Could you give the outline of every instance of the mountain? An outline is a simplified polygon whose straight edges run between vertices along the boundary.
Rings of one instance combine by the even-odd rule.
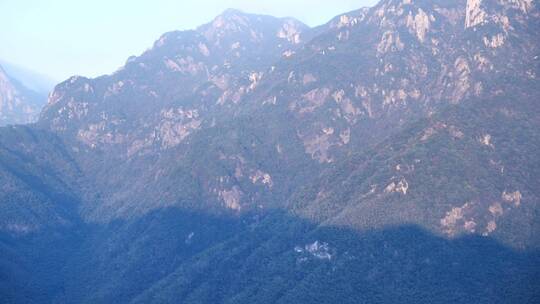
[[[17,72],[14,74],[9,73],[0,66],[0,125],[15,124],[23,124],[37,121],[40,110],[46,102],[48,91],[44,91],[42,86],[36,84],[35,89],[26,86],[20,79],[27,79],[32,82],[31,77],[27,77]],[[19,78],[21,76],[24,78]]]
[[[56,81],[50,77],[20,66],[4,61],[0,59],[0,63],[6,72],[8,74],[13,78],[18,80],[22,85],[31,90],[40,94],[40,95],[47,96],[54,88]]]
[[[0,255],[0,276],[6,284],[0,290],[7,303],[253,303],[373,303],[493,303],[537,302],[539,298],[540,166],[535,153],[540,149],[539,88],[540,12],[536,3],[525,0],[384,0],[375,6],[343,14],[314,29],[298,21],[229,10],[196,30],[166,33],[143,55],[129,58],[122,70],[97,78],[73,77],[56,86],[36,125],[0,128]]]

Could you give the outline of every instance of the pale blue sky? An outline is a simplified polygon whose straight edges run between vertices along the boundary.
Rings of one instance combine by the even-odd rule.
[[[246,12],[268,14],[281,17],[290,16],[297,18],[311,26],[322,24],[336,15],[362,7],[374,5],[378,0],[272,0],[268,1],[242,0],[201,0],[191,1],[169,0],[0,0],[0,59],[13,63],[50,76],[59,81],[73,75],[82,75],[92,77],[111,73],[124,64],[126,59],[132,55],[138,55],[151,46],[161,34],[172,30],[191,29],[212,19],[227,8],[235,8]]]

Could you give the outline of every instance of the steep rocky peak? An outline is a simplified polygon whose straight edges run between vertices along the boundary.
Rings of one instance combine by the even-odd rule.
[[[380,16],[385,15],[401,15],[410,11],[416,11],[420,9],[428,12],[443,9],[463,9],[466,4],[466,0],[457,0],[453,1],[441,0],[382,0],[377,5],[372,8],[376,15]]]
[[[216,17],[213,21],[198,28],[197,31],[203,35],[210,41],[220,45],[221,40],[226,40],[231,37],[238,38],[238,36],[248,36],[252,42],[258,42],[273,37],[285,39],[292,43],[300,43],[300,33],[310,28],[298,20],[291,18],[278,18],[266,15],[250,14],[234,9],[228,9],[220,15]]]
[[[396,16],[406,15],[412,12],[422,11],[427,14],[449,10],[458,10],[466,15],[465,27],[474,27],[475,25],[484,24],[490,21],[496,20],[502,13],[506,13],[512,11],[516,13],[530,14],[536,7],[534,0],[458,0],[454,1],[438,0],[383,0],[372,8],[372,14],[377,18],[383,18],[387,19]]]
[[[247,27],[249,24],[250,15],[246,14],[239,10],[233,9],[227,9],[221,14],[215,18],[210,24],[211,27],[215,29],[222,29],[230,31],[237,31],[244,27]]]
[[[367,11],[362,11],[360,17],[355,20],[360,20],[358,28],[370,27],[379,30],[382,35],[387,37],[392,36],[393,40],[400,39],[399,45],[403,40],[403,33],[408,32],[421,44],[432,42],[433,32],[443,32],[454,31],[449,27],[461,27],[465,17],[466,0],[447,1],[407,0],[383,0]]]
[[[378,27],[382,32],[407,30],[416,37],[420,43],[430,42],[432,34],[437,31],[449,32],[451,26],[453,32],[471,29],[476,30],[477,27],[488,26],[492,36],[500,33],[493,43],[486,43],[495,45],[500,44],[501,35],[505,35],[514,30],[521,25],[527,24],[527,19],[539,17],[537,5],[533,0],[458,0],[454,1],[432,0],[383,0],[369,10],[363,19],[367,25]]]
[[[435,11],[450,10],[458,10],[466,14],[466,19],[465,23],[466,27],[472,27],[476,25],[486,23],[490,20],[496,19],[501,13],[512,11],[527,14],[531,13],[537,5],[534,0],[457,0],[453,1],[441,0],[383,0],[373,7],[373,13],[376,17],[383,18],[389,18],[392,16],[400,16],[407,13],[421,10],[429,14]]]
[[[368,19],[370,23],[378,24],[383,27],[399,24],[406,24],[409,26],[414,23],[418,26],[427,27],[431,23],[436,21],[438,16],[447,19],[453,23],[463,15],[465,10],[466,0],[446,1],[407,0],[389,0],[387,1],[382,1],[370,10]]]
[[[234,28],[234,26],[240,27],[244,26],[251,25],[258,23],[262,24],[265,23],[273,23],[271,22],[286,24],[293,24],[296,26],[305,30],[309,27],[303,23],[295,18],[289,17],[280,18],[268,15],[247,13],[237,9],[230,9],[232,8],[226,10],[215,18],[208,24],[202,26],[199,28],[203,28],[209,25],[215,28],[225,27],[229,26]]]
[[[466,7],[466,14],[465,27],[468,28],[489,24],[496,24],[503,25],[507,30],[509,27],[509,15],[517,15],[526,16],[533,13],[537,6],[533,0],[467,0]],[[538,16],[537,12],[535,15]]]

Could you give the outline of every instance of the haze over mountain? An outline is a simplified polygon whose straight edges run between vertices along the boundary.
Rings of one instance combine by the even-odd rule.
[[[37,121],[40,110],[46,104],[48,92],[53,89],[53,83],[45,78],[27,70],[8,64],[5,65],[6,69],[4,71],[4,62],[0,67],[0,126],[11,124],[23,124]]]
[[[0,1],[0,34],[3,46],[0,50],[0,59],[25,66],[60,80],[64,80],[73,75],[83,75],[89,77],[96,77],[113,72],[122,66],[128,56],[143,53],[162,33],[176,29],[192,29],[212,19],[226,9],[231,7],[255,13],[282,17],[293,16],[305,23],[313,26],[322,24],[335,15],[363,6],[374,5],[378,0],[337,0],[332,2],[318,1],[315,6],[313,0],[275,0],[270,3],[266,2],[243,0],[210,0],[188,1],[155,0],[151,2],[143,1],[117,0],[113,2],[106,0],[94,0],[90,3],[67,0],[43,0],[39,1]]]
[[[27,88],[40,94],[47,96],[53,89],[57,81],[50,77],[36,72],[24,67],[22,67],[0,60],[0,63],[4,69],[7,74],[16,79],[23,85]]]
[[[335,17],[326,24],[313,29],[295,19],[250,14],[230,9],[198,29],[165,33],[141,56],[129,58],[122,70],[97,78],[73,77],[57,85],[35,125],[0,128],[0,278],[4,282],[0,294],[7,303],[446,303],[533,303],[540,300],[540,162],[536,155],[540,148],[540,80],[540,12],[536,2],[525,0],[382,0],[379,4]]]

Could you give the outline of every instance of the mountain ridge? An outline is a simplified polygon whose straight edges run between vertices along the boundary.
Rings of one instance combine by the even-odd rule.
[[[533,302],[538,298],[538,237],[540,230],[540,164],[534,154],[540,147],[539,91],[540,47],[537,39],[540,20],[538,6],[530,1],[474,0],[461,1],[385,0],[373,7],[342,14],[321,26],[311,29],[288,19],[251,15],[233,10],[194,30],[165,33],[145,54],[130,58],[120,71],[97,78],[73,77],[56,86],[36,125],[0,128],[0,252],[7,257],[0,265],[0,275],[13,285],[2,291],[12,302],[165,303],[249,303],[374,302],[378,303]],[[39,274],[30,279],[30,272],[16,269],[37,269]]]
[[[493,45],[485,37],[494,30],[482,22],[468,28],[466,7],[471,7],[471,1],[459,1],[454,3],[425,1],[383,1],[372,8],[354,12],[356,17],[341,15],[328,23],[324,32],[304,43],[281,33],[288,24],[288,19],[246,14],[235,10],[228,11],[194,31],[171,32],[164,35],[144,55],[129,60],[125,68],[112,75],[93,79],[74,77],[57,87],[41,117],[40,126],[58,132],[82,161],[94,162],[93,150],[116,155],[94,171],[89,171],[90,179],[98,179],[113,167],[125,173],[132,169],[121,167],[125,161],[136,167],[150,159],[158,169],[168,162],[173,163],[178,152],[182,156],[177,171],[191,170],[199,157],[205,158],[212,169],[196,166],[197,172],[182,173],[189,185],[196,185],[201,193],[183,199],[173,192],[157,190],[170,173],[146,172],[148,180],[154,173],[155,197],[166,195],[157,206],[173,204],[175,200],[201,200],[214,202],[200,207],[220,210],[220,205],[232,210],[282,207],[290,192],[274,194],[273,187],[296,187],[290,169],[279,169],[284,150],[294,151],[288,164],[295,168],[305,168],[305,175],[296,176],[301,184],[339,158],[403,130],[407,123],[432,115],[450,105],[469,99],[496,98],[506,90],[515,91],[515,85],[507,77],[533,83],[537,82],[533,72],[526,70],[523,58],[538,64],[531,56],[538,48],[529,37],[528,28],[515,26],[539,14],[530,7],[525,11],[514,3],[481,2],[492,9],[492,21],[506,27],[504,37],[519,36],[512,44]],[[140,191],[123,184],[119,178],[118,193],[108,193],[105,205],[127,211],[148,208],[146,201],[136,208],[134,200],[126,198]],[[217,142],[217,146],[199,155],[190,152],[203,148],[197,142],[211,141],[220,129],[237,139],[240,146]],[[360,53],[362,68],[350,71],[343,63]],[[237,51],[239,43],[248,45],[251,53],[247,59]],[[261,36],[277,47],[270,51],[259,42]],[[256,167],[263,159],[274,164],[266,168]],[[259,68],[260,62],[276,62],[263,69]],[[262,198],[268,202],[255,207],[252,203]],[[99,208],[100,219],[111,213]],[[514,13],[511,25],[503,16]],[[467,50],[454,49],[456,43],[462,43]],[[237,148],[251,144],[250,149],[243,152]],[[428,39],[428,35],[447,35],[442,37]],[[257,140],[266,146],[255,149]],[[282,125],[267,131],[265,126]],[[253,121],[251,117],[260,117],[261,123]],[[149,196],[147,191],[136,196]],[[284,148],[281,141],[289,142]],[[359,79],[356,84],[349,79]]]

